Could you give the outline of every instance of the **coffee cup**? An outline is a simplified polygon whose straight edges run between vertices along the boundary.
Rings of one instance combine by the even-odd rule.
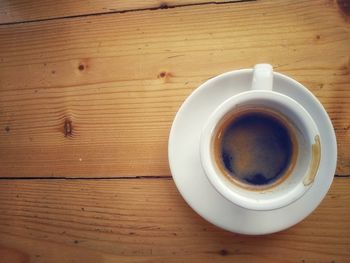
[[[313,119],[303,106],[288,96],[273,90],[273,82],[274,74],[271,64],[259,64],[254,67],[253,77],[250,90],[238,94],[226,100],[215,109],[202,129],[200,140],[200,156],[202,166],[209,181],[220,194],[232,203],[250,210],[274,210],[288,205],[294,202],[304,195],[312,186],[317,177],[321,156],[321,149],[322,145],[317,127]]]

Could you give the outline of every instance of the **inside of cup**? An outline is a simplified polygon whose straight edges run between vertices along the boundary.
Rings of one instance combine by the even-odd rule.
[[[244,110],[249,109],[258,111],[262,109],[277,113],[285,118],[289,124],[296,138],[297,148],[296,146],[295,161],[289,174],[282,177],[283,181],[277,184],[266,187],[256,186],[249,184],[240,183],[236,180],[232,180],[227,176],[219,176],[223,186],[229,188],[227,192],[234,198],[240,199],[238,204],[247,208],[260,210],[267,209],[275,209],[285,205],[294,201],[301,197],[307,190],[310,185],[305,185],[305,179],[310,169],[310,165],[312,161],[312,151],[317,133],[316,127],[312,119],[306,111],[298,104],[293,105],[284,103],[283,100],[265,99],[257,98],[244,103]],[[232,115],[232,111],[241,111],[243,106],[236,106],[229,111],[222,119],[229,115]],[[217,175],[223,172],[217,165],[217,161],[214,160]],[[212,138],[212,143],[214,143]]]

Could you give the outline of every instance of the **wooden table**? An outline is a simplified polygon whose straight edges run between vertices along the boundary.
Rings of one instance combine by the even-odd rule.
[[[350,15],[349,1],[316,0],[310,1],[255,1],[155,0],[111,1],[49,1],[2,0],[0,6],[0,262],[337,262],[350,262]],[[167,157],[167,143],[169,131],[176,112],[186,97],[208,78],[229,70],[251,67],[258,62],[269,62],[275,66],[275,70],[293,77],[311,90],[325,106],[335,127],[338,141],[338,163],[334,182],[326,198],[313,214],[296,226],[280,233],[258,237],[237,235],[222,230],[205,221],[188,206],[177,191],[170,173]]]

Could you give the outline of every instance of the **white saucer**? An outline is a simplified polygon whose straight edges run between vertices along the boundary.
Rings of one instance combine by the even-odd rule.
[[[170,168],[177,187],[184,199],[197,213],[210,222],[226,230],[237,233],[256,235],[277,232],[292,226],[307,217],[319,204],[326,194],[332,182],[336,166],[337,152],[335,134],[330,120],[325,110],[315,96],[302,85],[286,76],[275,72],[273,90],[287,95],[299,102],[310,114],[314,120],[320,132],[321,148],[321,161],[318,174],[313,185],[306,194],[292,204],[279,209],[268,211],[257,211],[245,209],[230,202],[217,192],[207,179],[200,162],[199,147],[199,139],[203,125],[215,108],[229,97],[250,89],[253,69],[243,69],[222,74],[204,83],[187,98],[177,113],[170,132],[168,149]]]

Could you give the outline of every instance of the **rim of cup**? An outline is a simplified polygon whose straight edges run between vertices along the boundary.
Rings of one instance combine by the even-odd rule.
[[[297,200],[306,193],[311,186],[316,175],[320,159],[320,149],[315,154],[314,149],[315,145],[320,148],[319,135],[317,127],[309,113],[298,103],[293,99],[280,93],[270,90],[253,89],[248,91],[238,94],[228,99],[224,102],[212,113],[202,131],[200,139],[200,157],[203,168],[210,182],[218,192],[230,201],[239,206],[253,210],[271,210],[286,206]],[[248,190],[229,182],[221,173],[217,167],[212,150],[214,133],[218,124],[226,115],[238,110],[242,107],[247,105],[250,107],[264,107],[269,108],[274,111],[278,111],[290,120],[300,134],[298,140],[303,137],[306,143],[304,152],[298,152],[298,158],[303,165],[299,164],[300,168],[297,167],[295,171],[289,177],[295,176],[294,179],[287,180],[279,185],[270,189],[259,191]],[[305,174],[301,174],[293,175],[297,172]],[[305,156],[299,156],[301,154]]]

